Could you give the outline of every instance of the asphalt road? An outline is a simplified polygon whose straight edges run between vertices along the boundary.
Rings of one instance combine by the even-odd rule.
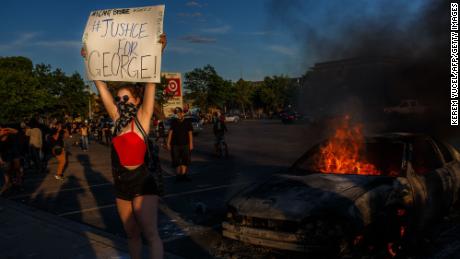
[[[222,255],[222,247],[228,246],[220,235],[220,225],[225,215],[225,203],[234,194],[249,184],[262,181],[274,173],[285,169],[313,144],[319,140],[325,132],[323,129],[312,129],[306,124],[283,125],[279,120],[269,120],[265,121],[244,121],[228,125],[229,131],[226,138],[229,145],[230,158],[218,158],[214,155],[213,144],[214,140],[210,126],[205,126],[204,131],[195,137],[195,149],[192,154],[192,164],[190,171],[192,182],[176,183],[170,163],[169,153],[163,149],[160,154],[165,172],[165,185],[166,193],[162,200],[160,207],[159,228],[166,250],[187,258],[211,258]],[[110,164],[110,151],[108,146],[92,142],[87,153],[74,146],[70,148],[69,165],[65,172],[66,180],[61,182],[53,178],[57,162],[50,160],[50,173],[44,174],[27,173],[24,191],[12,193],[9,198],[41,209],[57,215],[90,225],[120,236],[125,235],[115,207]]]

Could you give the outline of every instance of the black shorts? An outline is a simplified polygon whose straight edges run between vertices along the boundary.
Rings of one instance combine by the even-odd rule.
[[[134,199],[135,197],[145,195],[159,195],[158,188],[154,176],[148,172],[145,165],[141,165],[141,166],[133,170],[129,170],[123,167],[114,169],[112,171],[114,179],[115,193],[117,198],[130,201]]]
[[[179,146],[173,145],[171,148],[172,167],[177,167],[181,165],[186,166],[190,165],[191,161],[191,155],[190,150],[188,145]]]

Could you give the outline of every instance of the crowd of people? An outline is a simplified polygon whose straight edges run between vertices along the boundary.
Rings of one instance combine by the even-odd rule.
[[[40,174],[48,171],[48,161],[54,157],[58,162],[58,167],[54,177],[58,180],[63,180],[67,160],[66,143],[65,139],[70,139],[69,143],[85,151],[89,151],[90,141],[110,146],[112,141],[113,122],[105,118],[90,121],[78,122],[62,122],[56,119],[50,119],[48,123],[41,118],[37,117],[20,123],[8,125],[0,125],[0,169],[3,173],[3,184],[0,190],[1,195],[12,189],[21,189],[25,171]],[[193,148],[193,135],[189,135],[191,130],[191,125],[187,124],[188,130],[185,134],[181,123],[172,125],[170,132],[165,130],[164,121],[152,118],[152,129],[149,134],[164,148],[170,150],[173,163],[177,170],[179,181],[191,179],[185,174],[190,163],[190,153]],[[224,135],[227,130],[223,116],[215,112],[208,120],[212,124],[215,137],[215,151],[217,155],[221,156],[219,145],[223,144],[227,152],[227,145],[224,139]],[[178,152],[178,146],[183,151],[188,148],[190,152]],[[181,110],[179,115],[175,113],[175,117],[184,116]],[[184,165],[178,166],[178,162],[183,161]]]
[[[0,189],[0,195],[4,195],[10,191],[22,189],[25,172],[39,174],[48,172],[48,163],[50,159],[56,158],[58,165],[55,173],[54,178],[58,180],[65,180],[64,171],[67,165],[68,147],[66,147],[67,139],[73,139],[72,144],[79,147],[84,151],[88,151],[90,138],[95,141],[109,145],[111,142],[111,126],[110,122],[102,120],[88,123],[67,122],[65,123],[56,119],[44,120],[38,116],[20,123],[0,125],[0,170],[3,177],[3,183]]]
[[[62,180],[63,173],[66,163],[66,155],[64,142],[64,138],[69,137],[70,125],[65,125],[60,122],[55,120],[49,124],[45,124],[40,120],[34,118],[26,122],[22,122],[17,125],[0,125],[0,166],[3,177],[3,184],[0,190],[0,196],[13,189],[22,189],[25,171],[38,174],[46,172],[48,167],[48,161],[55,156],[58,162],[58,168],[55,174],[56,179]]]

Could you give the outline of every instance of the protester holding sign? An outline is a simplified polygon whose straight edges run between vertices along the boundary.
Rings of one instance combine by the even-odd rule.
[[[108,114],[115,123],[115,129],[111,152],[112,164],[112,171],[116,193],[116,202],[119,215],[127,235],[131,258],[141,258],[142,245],[141,232],[143,233],[149,247],[151,258],[163,258],[163,245],[157,229],[157,217],[159,190],[154,177],[148,172],[146,157],[147,146],[142,132],[149,132],[150,122],[154,110],[155,82],[159,82],[156,77],[159,62],[159,58],[166,44],[166,38],[162,31],[163,6],[155,7],[106,10],[92,12],[84,34],[82,53],[86,60],[88,76],[94,81]],[[91,71],[91,56],[97,48],[102,48],[107,37],[111,38],[131,38],[130,43],[123,49],[118,49],[122,66],[117,77],[113,72],[117,70],[116,65],[118,61],[109,66],[102,61],[100,69]],[[160,46],[159,53],[151,54],[146,54],[140,49],[135,49],[137,39],[149,37],[151,46]],[[137,83],[124,83],[118,88],[114,99],[105,81],[123,81],[123,78],[131,82],[135,79],[146,84],[143,88]],[[148,60],[140,58],[149,55],[155,55],[152,71],[143,71],[147,65],[141,62]],[[129,65],[128,59],[134,62],[140,60],[141,64],[135,77]],[[91,37],[85,33],[92,30],[100,36],[100,42],[87,39]],[[145,12],[154,12],[156,19],[146,19]],[[123,17],[124,22],[116,21],[115,17]],[[145,23],[137,16],[141,13]],[[112,62],[119,56],[113,55]],[[104,75],[104,69],[111,72]],[[95,71],[102,71],[101,73],[91,74]],[[153,51],[146,47],[144,42],[144,46],[147,51]],[[154,24],[150,24],[146,21],[154,21]],[[159,33],[154,37],[151,33]],[[132,14],[133,20],[129,21]],[[126,69],[124,75],[122,69]],[[126,60],[122,59],[125,54]],[[151,73],[146,74],[142,71]]]

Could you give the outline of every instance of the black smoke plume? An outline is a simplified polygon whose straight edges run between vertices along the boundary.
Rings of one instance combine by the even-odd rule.
[[[458,130],[450,124],[450,1],[421,0],[419,1],[396,1],[392,0],[382,1],[306,1],[302,0],[280,1],[273,0],[266,6],[270,14],[269,25],[282,27],[294,41],[302,46],[306,72],[315,63],[361,57],[379,56],[396,58],[400,61],[387,77],[391,77],[393,82],[392,95],[398,97],[387,105],[396,105],[396,99],[408,98],[417,100],[429,107],[429,111],[421,118],[412,119],[402,118],[393,119],[383,116],[375,115],[375,117],[386,121],[386,130],[398,130],[424,132],[435,134],[439,137],[454,137]]]

